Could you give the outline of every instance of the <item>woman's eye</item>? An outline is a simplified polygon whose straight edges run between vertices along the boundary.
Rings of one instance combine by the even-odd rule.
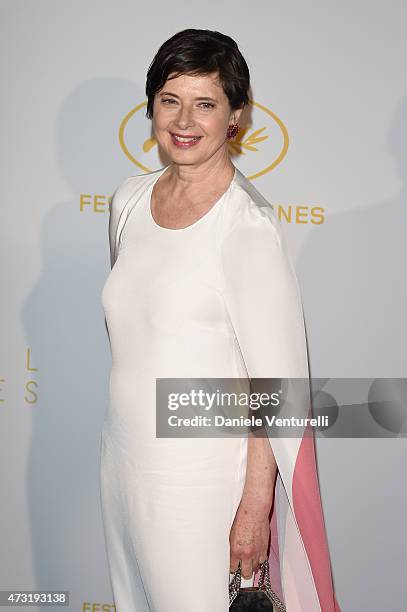
[[[214,104],[209,102],[203,102],[198,105],[205,109],[209,109],[214,107]],[[176,103],[176,100],[174,99],[162,99],[162,103],[169,103],[169,105],[172,105],[172,103]]]

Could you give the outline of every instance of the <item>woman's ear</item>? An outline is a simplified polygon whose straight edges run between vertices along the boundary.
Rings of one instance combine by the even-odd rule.
[[[230,123],[238,123],[240,116],[243,110],[243,108],[239,108],[241,109],[235,109],[235,110],[231,112],[230,119]]]

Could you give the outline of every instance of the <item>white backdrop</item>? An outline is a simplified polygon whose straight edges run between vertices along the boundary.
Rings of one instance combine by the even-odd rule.
[[[71,610],[114,610],[108,575],[99,503],[99,450],[101,426],[107,409],[110,354],[99,293],[108,274],[108,197],[125,177],[162,166],[145,112],[145,73],[159,45],[174,33],[188,27],[216,29],[236,39],[251,69],[253,97],[252,122],[233,161],[282,214],[303,294],[313,377],[406,377],[406,320],[407,293],[403,265],[406,260],[406,143],[407,131],[405,2],[363,1],[338,3],[330,1],[275,3],[263,0],[254,3],[178,1],[149,3],[72,0],[68,2],[1,0],[2,116],[1,197],[2,297],[0,381],[1,467],[1,532],[0,589],[69,589]],[[337,597],[343,612],[405,611],[405,569],[407,565],[405,474],[406,440],[318,440],[317,446],[320,481]]]

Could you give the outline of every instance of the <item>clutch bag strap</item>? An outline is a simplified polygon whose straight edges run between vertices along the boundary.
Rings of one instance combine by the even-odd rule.
[[[271,600],[276,609],[282,612],[287,612],[285,605],[271,588],[268,558],[262,563],[260,565],[260,575],[258,583],[258,590],[263,590]],[[239,561],[238,569],[234,574],[233,578],[229,585],[229,608],[241,590],[241,561]]]

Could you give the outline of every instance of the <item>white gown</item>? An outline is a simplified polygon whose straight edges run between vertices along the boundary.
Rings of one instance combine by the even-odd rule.
[[[151,188],[168,166],[157,171],[129,177],[116,189],[111,202],[109,232],[112,269],[103,287],[102,296],[112,355],[109,408],[103,425],[100,469],[101,503],[107,555],[114,599],[117,612],[224,612],[228,611],[229,554],[229,533],[242,493],[246,471],[247,438],[155,438],[155,378],[308,376],[306,343],[299,292],[292,266],[283,246],[280,228],[272,208],[237,168],[228,190],[204,216],[190,226],[176,230],[158,226],[150,212]],[[321,607],[299,529],[295,517],[289,487],[299,444],[298,439],[272,442],[280,474],[276,488],[281,570],[280,595],[285,598],[289,612],[321,612]]]

